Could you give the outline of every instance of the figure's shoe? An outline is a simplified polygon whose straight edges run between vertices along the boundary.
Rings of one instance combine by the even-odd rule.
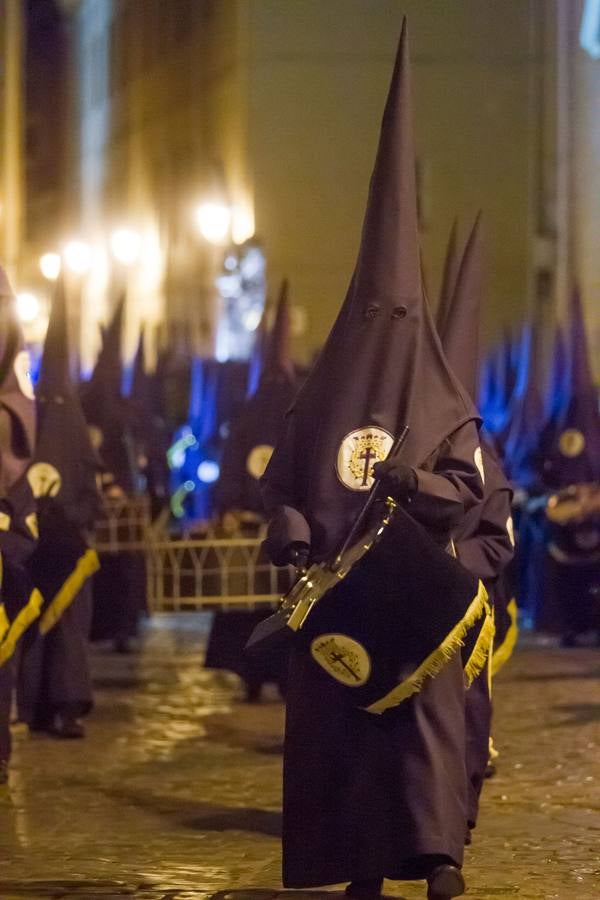
[[[346,896],[360,900],[376,900],[381,897],[381,892],[383,883],[383,879],[371,879],[369,880],[360,880],[351,882],[345,889]]]
[[[462,895],[465,891],[465,882],[461,871],[459,868],[449,864],[446,864],[435,867],[427,878],[428,886],[427,900],[450,900],[455,897]]]
[[[81,739],[85,737],[85,729],[81,722],[73,716],[57,712],[47,730],[52,736],[62,739]]]
[[[4,759],[0,759],[0,785],[4,785],[8,783],[8,760]]]

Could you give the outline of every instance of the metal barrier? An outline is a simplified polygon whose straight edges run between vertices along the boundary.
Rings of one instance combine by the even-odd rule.
[[[132,553],[143,555],[146,569],[146,597],[149,613],[155,613],[209,609],[231,610],[273,606],[292,584],[292,570],[274,568],[262,548],[263,531],[252,537],[237,535],[223,538],[212,523],[197,526],[202,535],[173,540],[166,533],[167,520],[152,523],[146,498],[112,498],[105,501],[102,515],[97,524],[93,543],[101,558],[103,554]]]
[[[104,498],[100,515],[94,529],[93,545],[99,554],[106,553],[116,553],[126,551],[145,551],[147,543],[156,529],[151,520],[149,500],[145,497],[128,497],[124,496],[116,498]]]
[[[201,539],[150,542],[146,549],[147,593],[148,606],[151,612],[158,612],[214,608],[225,610],[235,608],[253,609],[258,605],[273,605],[288,589],[291,583],[290,571],[273,568],[263,552],[260,539],[239,538],[223,539],[209,537]]]

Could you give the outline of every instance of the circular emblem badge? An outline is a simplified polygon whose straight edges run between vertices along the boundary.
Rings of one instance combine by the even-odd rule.
[[[35,399],[33,386],[30,369],[30,359],[28,351],[23,350],[16,354],[14,362],[14,370],[20,390],[27,398],[31,400]]]
[[[56,468],[49,463],[41,462],[31,466],[27,473],[27,478],[31,487],[33,494],[36,499],[44,496],[55,497],[60,491],[62,484],[62,480],[60,474]]]
[[[474,461],[482,480],[482,482],[485,486],[485,472],[484,468],[482,451],[479,445],[474,452]]]
[[[247,472],[255,479],[260,479],[264,473],[274,450],[272,446],[265,444],[261,444],[253,448],[248,455],[246,462]]]
[[[339,682],[349,687],[360,687],[366,683],[371,673],[371,663],[369,655],[364,647],[357,641],[343,634],[323,634],[312,641],[310,650],[313,658],[325,671]]]
[[[562,455],[570,458],[574,458],[580,455],[583,451],[586,445],[585,437],[582,432],[576,429],[567,429],[560,434],[559,443],[559,448]]]
[[[357,491],[368,491],[373,483],[373,465],[386,459],[394,443],[394,438],[389,432],[377,426],[367,426],[355,430],[349,433],[343,440],[338,451],[336,466],[337,473],[340,480],[349,489]]]
[[[516,544],[514,530],[514,525],[513,521],[512,516],[508,516],[506,523],[506,530],[508,534],[509,539],[512,546],[514,548]]]

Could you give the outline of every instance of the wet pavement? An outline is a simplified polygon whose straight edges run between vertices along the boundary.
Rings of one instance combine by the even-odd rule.
[[[135,898],[190,900],[218,895],[217,900],[274,900],[280,891],[280,806],[283,709],[274,690],[259,707],[243,704],[236,677],[203,671],[200,664],[208,617],[183,615],[157,620],[146,630],[142,653],[120,657],[98,649],[93,655],[98,706],[90,718],[86,741],[60,742],[16,729],[14,757],[9,787],[0,789],[0,900],[51,898]],[[471,900],[517,897],[521,900],[600,900],[600,650],[561,650],[539,643],[520,650],[495,684],[495,737],[501,753],[498,775],[486,785],[481,819],[465,864]],[[411,900],[425,896],[423,883],[386,884],[386,894]],[[286,892],[295,895],[319,897],[319,892]]]

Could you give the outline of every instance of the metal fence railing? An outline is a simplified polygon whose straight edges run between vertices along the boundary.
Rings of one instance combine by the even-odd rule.
[[[258,530],[253,537],[238,535],[224,537],[210,524],[203,526],[199,535],[172,540],[168,535],[165,521],[151,522],[148,503],[144,499],[118,498],[105,501],[102,515],[95,530],[94,545],[102,560],[103,554],[131,553],[143,555],[146,573],[146,599],[149,612],[154,613],[208,609],[252,609],[260,605],[266,608],[275,604],[290,587],[292,579],[291,570],[272,567],[262,547],[263,532]]]

